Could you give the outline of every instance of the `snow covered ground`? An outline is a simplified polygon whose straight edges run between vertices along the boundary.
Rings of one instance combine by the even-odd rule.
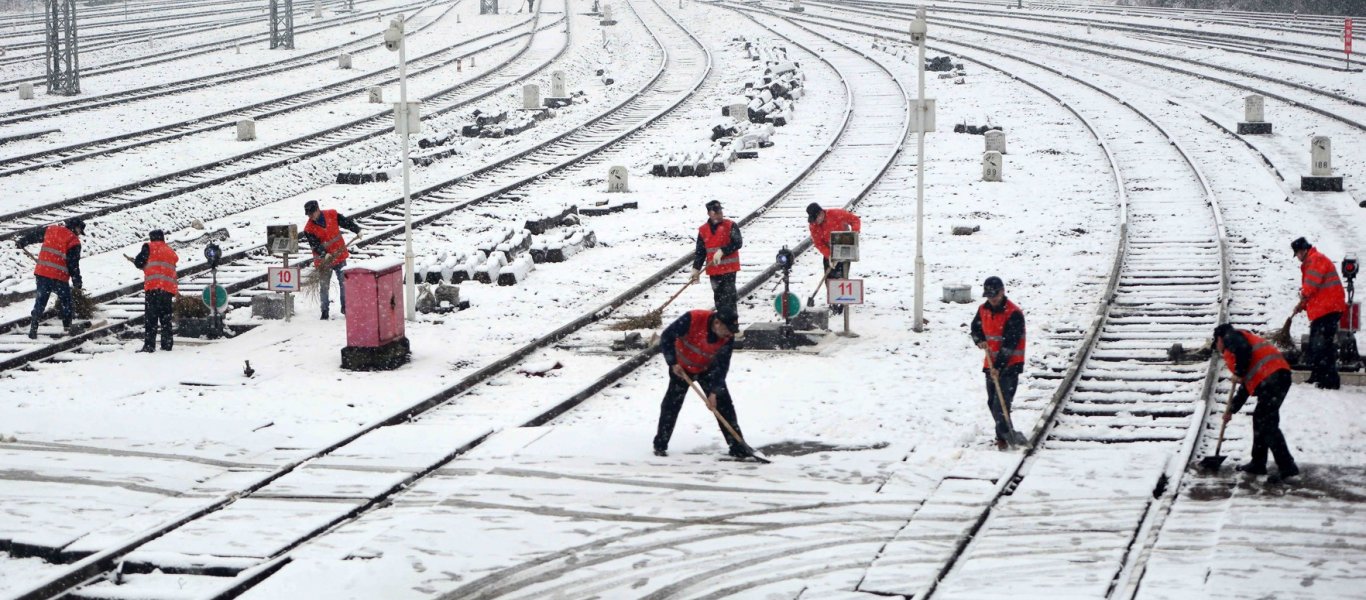
[[[870,27],[906,28],[901,16],[874,18],[809,4],[805,16],[862,19],[852,31],[784,19],[786,2],[768,16],[700,2],[614,1],[615,26],[600,26],[587,0],[548,1],[543,20],[570,13],[572,36],[555,26],[527,42],[550,66],[529,60],[507,67],[519,81],[548,87],[550,70],[565,70],[586,98],[518,137],[465,143],[457,156],[414,171],[414,189],[450,180],[569,132],[648,85],[667,52],[673,69],[707,75],[676,111],[598,157],[515,190],[527,200],[474,206],[413,233],[418,260],[473,247],[496,229],[542,212],[626,198],[639,208],[582,219],[600,243],[559,264],[542,264],[517,286],[460,285],[472,308],[407,324],[414,361],[393,372],[355,373],[337,368],[347,324],[320,320],[309,300],[292,322],[256,320],[238,309],[228,320],[257,327],[226,341],[179,340],[174,353],[136,354],[140,339],[87,344],[89,351],[0,374],[0,596],[14,595],[68,567],[30,555],[49,547],[91,553],[213,503],[291,466],[293,472],[219,513],[142,546],[127,559],[163,566],[213,565],[242,577],[156,571],[86,588],[89,597],[208,598],[260,568],[272,574],[245,588],[245,598],[852,598],[933,585],[1005,486],[1022,502],[1050,494],[1049,448],[1011,481],[1025,454],[995,450],[979,361],[967,333],[976,305],[940,302],[940,288],[999,275],[1029,319],[1029,360],[1013,416],[1018,430],[1036,431],[1102,304],[1119,236],[1120,190],[1102,147],[1074,113],[1031,86],[973,60],[998,65],[1067,98],[1077,86],[954,42],[1008,47],[1012,57],[1045,62],[1131,100],[1188,150],[1215,192],[1232,253],[1230,312],[1258,328],[1276,327],[1296,300],[1298,267],[1286,246],[1304,234],[1332,258],[1366,248],[1357,129],[1300,109],[1268,103],[1278,135],[1240,139],[1219,129],[1241,121],[1240,94],[1219,84],[1145,66],[931,25],[931,42],[962,48],[965,75],[925,81],[938,106],[938,130],[926,136],[924,332],[913,332],[916,137],[869,129],[876,110],[915,97],[916,69],[903,44],[874,43]],[[846,152],[889,157],[902,148],[866,198],[857,196],[872,163],[827,177],[753,220],[742,260],[765,266],[780,246],[804,240],[803,204],[854,205],[863,222],[861,258],[852,271],[865,282],[866,303],[852,312],[853,339],[833,336],[802,352],[738,351],[728,379],[746,440],[773,458],[771,466],[725,461],[716,423],[694,397],[686,402],[666,458],[649,454],[666,378],[658,356],[545,423],[526,424],[634,354],[609,351],[601,330],[570,336],[412,420],[390,418],[590,310],[688,253],[706,201],[720,200],[735,219],[759,210],[806,169],[839,164]],[[976,545],[959,560],[935,597],[1366,598],[1363,503],[1366,499],[1366,387],[1327,391],[1296,384],[1281,411],[1282,427],[1306,475],[1300,486],[1280,488],[1224,474],[1187,473],[1154,532],[1142,531],[1115,505],[1112,517],[1124,534],[1148,545],[1138,586],[1106,593],[1106,579],[1065,587],[1087,572],[1121,572],[1128,559],[1090,566],[1055,558],[1043,572],[1019,572],[1065,550],[1025,538],[1003,556]],[[124,260],[149,226],[182,230],[193,216],[233,232],[227,250],[255,246],[263,224],[295,221],[305,198],[352,214],[401,194],[400,184],[326,185],[334,170],[369,157],[398,155],[388,135],[306,161],[98,219],[87,249],[86,285],[99,292],[138,280]],[[659,152],[702,145],[727,102],[763,69],[745,56],[744,42],[784,47],[808,78],[792,123],[776,130],[773,147],[706,178],[660,178],[648,173]],[[168,171],[238,146],[191,136],[144,155],[76,162],[63,182],[41,186],[48,201]],[[200,93],[71,116],[82,129],[115,125],[114,113],[211,112],[291,91],[258,83],[239,98]],[[1240,55],[1190,50],[1183,55],[1359,97],[1363,75],[1308,71]],[[1299,192],[1309,135],[1331,130],[1347,194]],[[481,16],[469,0],[412,44],[503,29],[526,15]],[[1009,134],[1004,183],[980,182],[983,137],[952,131],[955,124],[1001,124]],[[357,100],[307,110],[276,129],[300,135],[360,116],[366,105]],[[1095,507],[1122,495],[1127,467],[1116,454],[1094,468]],[[776,321],[771,302],[781,283],[767,282],[741,301],[742,324]],[[1231,422],[1223,448],[1231,464],[1245,460],[1251,441],[1250,407]],[[1107,136],[1129,114],[1093,101],[1068,104]],[[685,268],[613,315],[639,314],[665,300],[687,276]],[[804,299],[820,277],[819,258],[809,251],[796,259],[791,290]],[[479,74],[467,68],[413,79],[409,94],[424,94]],[[1082,37],[1085,30],[985,15],[972,21]],[[704,280],[669,306],[664,321],[712,302]],[[293,72],[297,90],[344,76],[327,63]],[[605,194],[606,167],[620,164],[630,170],[630,194]],[[1040,527],[1105,528],[1077,514],[1037,517]],[[1124,175],[1129,193],[1179,176],[1152,170]],[[8,249],[2,259],[13,286],[28,286],[21,254]],[[701,41],[700,48],[674,32],[662,52],[648,34],[674,31],[666,12]],[[461,109],[423,123],[432,130],[456,129],[469,114]],[[1194,214],[1146,215],[1172,228],[1203,226]],[[478,104],[500,110],[521,105],[514,87]],[[1199,424],[1196,456],[1212,453],[1213,418]],[[985,593],[969,585],[983,574],[1017,582]],[[479,56],[485,69],[520,49],[520,43]],[[1110,42],[1150,51],[1161,44],[1127,36]],[[1151,18],[1124,22],[1194,28],[1192,23]],[[0,309],[6,319],[28,312],[22,301]],[[592,74],[599,67],[616,76],[609,87]],[[1248,28],[1206,25],[1200,29],[1247,33]],[[145,83],[167,76],[162,68],[148,68]],[[381,421],[387,424],[352,441],[354,433]],[[970,235],[951,235],[954,226],[981,227]],[[10,193],[24,175],[0,179]],[[336,451],[299,465],[323,447]]]

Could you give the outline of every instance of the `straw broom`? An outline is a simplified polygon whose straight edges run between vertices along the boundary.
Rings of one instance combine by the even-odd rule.
[[[87,320],[93,318],[95,311],[97,305],[82,288],[71,288],[72,304],[72,311],[75,318]],[[36,263],[39,259],[26,249],[21,247],[20,250]]]
[[[674,301],[685,290],[694,282],[690,280],[663,304],[659,308],[637,317],[628,317],[609,326],[609,329],[617,331],[626,331],[638,329],[656,329],[662,325],[662,311]]]
[[[1295,315],[1294,313],[1286,319],[1283,326],[1279,329],[1272,332],[1269,338],[1276,346],[1283,350],[1287,350],[1294,349],[1294,344],[1290,334],[1292,321]]]
[[[337,261],[338,253],[330,253],[320,259],[320,266],[300,276],[300,293],[310,301],[319,298],[324,278],[329,275]],[[348,248],[356,243],[361,236],[358,232],[343,249]]]

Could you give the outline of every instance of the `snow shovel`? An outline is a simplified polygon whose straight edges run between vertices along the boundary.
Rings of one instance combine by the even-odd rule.
[[[653,329],[662,326],[662,312],[694,282],[690,280],[662,305],[657,309],[638,317],[629,317],[609,327],[617,331],[625,331],[637,329]]]
[[[758,452],[746,443],[743,438],[723,416],[714,408],[707,406],[715,417],[748,454],[748,456],[762,463],[767,464],[772,462],[759,454]],[[699,385],[684,372],[684,379],[706,404],[706,395]]]
[[[814,300],[815,296],[824,285],[829,276],[837,267],[839,263],[832,262],[830,268],[825,273],[813,292],[808,298],[807,303],[808,308],[814,308]]]
[[[1020,432],[1014,428],[1010,410],[1007,404],[997,375],[989,373],[996,391],[1001,410],[1010,432],[1008,442],[1013,447],[1027,447],[1029,444],[1028,439]],[[989,349],[984,350],[989,368],[994,369],[991,354]]]
[[[1227,420],[1222,420],[1214,455],[1207,456],[1201,459],[1199,465],[1202,470],[1210,472],[1217,472],[1227,457],[1220,454],[1226,428],[1227,424]],[[1232,415],[1232,401],[1238,386],[1234,384],[1230,390],[1229,396],[1226,400],[1226,407],[1224,413],[1225,417]]]

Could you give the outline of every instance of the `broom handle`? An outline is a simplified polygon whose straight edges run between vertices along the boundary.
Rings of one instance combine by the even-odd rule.
[[[1216,456],[1220,455],[1222,444],[1224,437],[1227,424],[1227,420],[1222,420],[1215,453],[1213,454]],[[1237,388],[1237,383],[1231,386],[1229,396],[1226,400],[1226,407],[1224,413],[1226,415],[1231,415],[1232,401]]]
[[[661,313],[693,283],[690,279],[689,281],[676,292],[661,306],[654,312]]]
[[[1002,412],[1009,428],[1014,432],[1013,421],[1010,414],[1009,408],[1006,403],[1002,389],[1000,385],[998,375],[989,373],[993,383],[997,392],[998,397],[998,401],[1001,406]],[[985,356],[990,369],[994,370],[994,367],[990,351],[989,349],[984,349]]]
[[[25,248],[20,247],[20,250],[31,259],[36,263],[38,260],[36,256],[31,253]]]
[[[697,383],[691,378],[685,372],[683,378],[696,393],[702,398],[704,402],[715,417],[734,438],[744,445],[749,446],[742,437],[722,415],[717,410],[706,403],[706,395]]]

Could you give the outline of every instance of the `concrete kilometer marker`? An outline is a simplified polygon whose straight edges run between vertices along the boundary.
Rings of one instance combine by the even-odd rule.
[[[1242,135],[1272,135],[1272,124],[1264,121],[1264,98],[1259,95],[1250,95],[1245,98],[1245,122],[1239,122],[1237,126],[1237,134]]]

